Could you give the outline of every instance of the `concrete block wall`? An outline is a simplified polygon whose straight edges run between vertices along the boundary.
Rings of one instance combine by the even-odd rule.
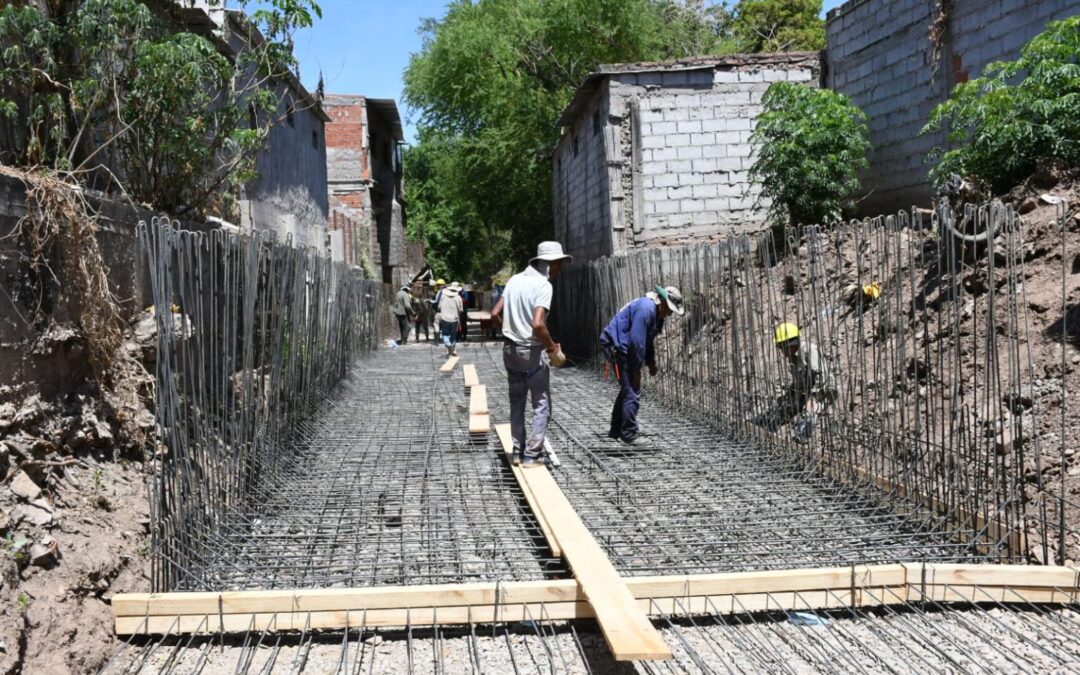
[[[640,118],[642,213],[636,216],[635,246],[701,240],[759,229],[764,223],[766,202],[759,201],[760,189],[749,181],[749,171],[754,161],[750,138],[756,119],[762,111],[761,98],[767,88],[776,81],[792,81],[815,87],[820,84],[820,58],[815,55],[790,63],[749,63],[688,72],[644,73],[618,76],[618,86],[612,90],[625,99],[637,99]]]
[[[604,133],[609,127],[606,87],[602,87],[573,126],[565,131],[555,151],[553,173],[554,232],[556,240],[562,243],[567,253],[582,261],[608,255],[613,252],[611,219],[612,217],[606,163],[607,150]]]
[[[945,99],[955,84],[979,76],[988,62],[1015,59],[1024,43],[1043,30],[1047,22],[1080,13],[1080,0],[972,0],[953,2],[945,39],[937,50],[930,40],[930,29],[940,4],[933,0],[851,0],[827,14],[827,87],[846,95],[867,114],[873,151],[868,170],[863,177],[864,189],[871,193],[860,205],[866,215],[928,204],[931,197],[926,156],[932,147],[946,143],[942,132],[919,136],[934,106]]]

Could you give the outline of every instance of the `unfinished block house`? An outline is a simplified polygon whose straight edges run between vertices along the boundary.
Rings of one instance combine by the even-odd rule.
[[[558,120],[564,131],[554,154],[554,212],[556,236],[578,260],[588,260],[638,247],[714,239],[736,232],[758,229],[764,221],[764,204],[759,203],[759,191],[747,178],[753,160],[749,140],[764,92],[773,81],[793,81],[820,87],[823,63],[819,52],[795,52],[781,54],[737,55],[668,62],[605,65],[586,79]]]

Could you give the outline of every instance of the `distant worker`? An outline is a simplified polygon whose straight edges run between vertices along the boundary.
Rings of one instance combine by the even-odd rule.
[[[508,378],[511,432],[514,464],[538,465],[544,455],[544,445],[550,410],[550,366],[559,367],[565,365],[566,359],[559,344],[552,339],[546,323],[551,306],[553,291],[551,281],[560,273],[563,262],[571,260],[558,242],[541,242],[537,254],[524,271],[511,277],[490,315],[495,323],[502,322],[503,359]],[[531,397],[533,412],[531,432],[526,436],[525,409],[526,397]]]
[[[801,338],[799,326],[786,321],[775,328],[773,341],[791,366],[792,381],[789,389],[782,398],[770,422],[774,429],[790,419],[794,419],[793,435],[795,442],[806,443],[811,438],[817,413],[827,405],[835,402],[837,395],[836,385],[823,354],[817,345]]]
[[[458,319],[463,305],[460,295],[460,285],[455,282],[441,291],[439,297],[438,316],[442,343],[446,348],[448,357],[456,355],[456,348],[458,332]]]
[[[409,289],[408,285],[403,285],[397,293],[394,300],[393,306],[393,310],[398,322],[400,333],[400,344],[405,345],[407,342],[411,327],[413,315],[413,300],[409,293]]]
[[[420,343],[420,336],[422,331],[426,342],[430,339],[429,329],[432,312],[432,305],[423,297],[426,291],[422,285],[414,296],[412,305],[414,311],[415,331],[415,340]]]
[[[654,340],[663,330],[665,319],[672,314],[684,315],[682,293],[675,287],[656,286],[654,290],[624,306],[611,320],[600,336],[600,343],[606,358],[613,368],[620,387],[611,415],[608,437],[634,446],[640,441],[637,418],[641,393],[641,369],[647,367],[651,376],[657,376]]]

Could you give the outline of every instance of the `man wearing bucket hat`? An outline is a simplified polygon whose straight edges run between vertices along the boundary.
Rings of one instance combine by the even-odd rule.
[[[609,323],[600,336],[600,343],[606,357],[612,366],[620,386],[620,391],[612,411],[608,436],[613,439],[620,440],[629,445],[635,445],[639,442],[637,417],[640,400],[640,381],[642,367],[648,367],[651,377],[657,374],[654,344],[656,337],[663,329],[665,319],[672,314],[684,315],[682,293],[674,286],[656,286],[654,290],[624,306]]]
[[[455,282],[440,291],[438,306],[438,316],[442,343],[446,348],[448,357],[455,355],[458,332],[458,324],[460,313],[464,309],[460,295],[461,285]]]
[[[550,366],[561,367],[566,361],[560,346],[551,338],[546,322],[551,306],[553,290],[550,281],[560,273],[563,263],[571,260],[558,242],[541,242],[537,254],[524,271],[511,277],[491,313],[493,321],[502,323],[504,365],[508,375],[511,432],[515,461],[530,465],[538,464],[544,452],[544,442],[550,410]],[[533,416],[530,434],[526,435],[525,408],[527,395],[532,398]]]

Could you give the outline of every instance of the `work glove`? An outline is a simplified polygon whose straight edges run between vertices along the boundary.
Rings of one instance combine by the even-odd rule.
[[[556,343],[553,350],[548,352],[549,360],[551,366],[557,368],[563,367],[566,363],[566,357],[562,350],[560,345]]]

